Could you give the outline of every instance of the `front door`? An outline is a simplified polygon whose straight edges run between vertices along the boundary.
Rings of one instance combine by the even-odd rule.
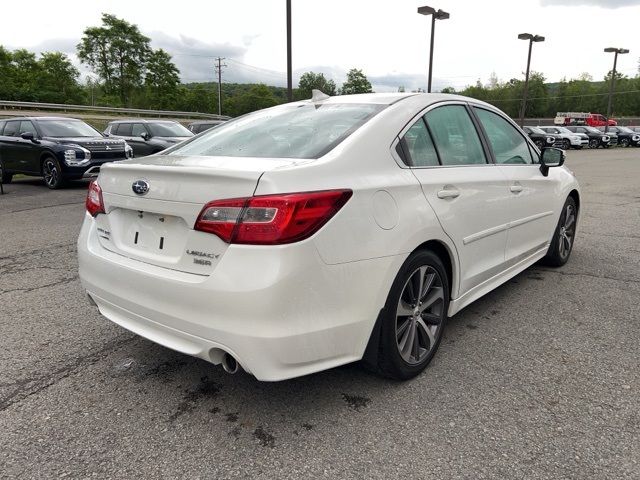
[[[426,199],[435,212],[443,229],[455,244],[460,262],[460,296],[504,270],[504,254],[507,237],[506,231],[509,217],[509,207],[508,182],[502,171],[489,161],[467,106],[461,102],[434,107],[418,119],[404,134],[401,142],[412,165],[414,173],[420,182]]]
[[[559,215],[554,204],[557,195],[556,190],[559,186],[558,169],[550,169],[547,178],[542,174],[537,153],[513,123],[497,113],[481,107],[473,107],[475,113],[486,134],[496,164],[509,181],[510,213],[507,244],[505,255],[507,266],[511,266],[546,248],[551,238]]]

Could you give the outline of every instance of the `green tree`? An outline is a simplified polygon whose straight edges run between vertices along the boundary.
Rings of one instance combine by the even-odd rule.
[[[167,109],[172,107],[176,102],[178,91],[178,87],[180,83],[179,71],[173,63],[169,54],[161,48],[152,52],[148,57],[146,66],[147,72],[145,78],[145,84],[150,102],[150,107],[156,109]]]
[[[79,73],[66,55],[60,52],[44,52],[38,61],[40,69],[38,83],[37,81],[39,91],[44,98],[41,100],[53,103],[79,103],[82,99],[82,93],[77,81]]]
[[[104,82],[104,87],[107,94],[117,94],[122,104],[129,104],[132,90],[142,84],[147,60],[150,53],[150,39],[142,34],[136,25],[131,24],[110,14],[102,14],[102,26],[86,28],[77,49],[79,59],[90,66],[93,70]]]
[[[343,84],[340,93],[343,95],[365,93],[372,93],[372,87],[366,76],[361,70],[353,68],[347,74],[347,80]]]
[[[233,116],[238,116],[258,110],[274,106],[278,104],[278,102],[267,85],[259,84],[251,87],[247,93],[229,98],[224,101],[223,114]]]
[[[13,53],[0,45],[0,98],[7,100],[16,100],[15,69],[13,62]]]
[[[328,95],[332,96],[336,95],[336,86],[334,81],[326,79],[323,73],[305,72],[300,79],[298,89],[298,99],[306,99],[311,98],[313,88],[319,90]]]

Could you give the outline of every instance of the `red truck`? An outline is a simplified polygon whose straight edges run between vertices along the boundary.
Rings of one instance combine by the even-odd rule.
[[[595,127],[607,125],[607,120],[605,116],[595,113],[571,112],[557,112],[556,117],[554,120],[554,124],[559,125],[586,125]],[[613,119],[608,119],[608,126],[616,126],[618,122]]]

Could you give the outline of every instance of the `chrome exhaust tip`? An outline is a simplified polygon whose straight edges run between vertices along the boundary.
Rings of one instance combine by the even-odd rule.
[[[235,358],[228,353],[224,353],[221,363],[223,368],[227,373],[231,374],[235,374],[240,369],[239,364]]]

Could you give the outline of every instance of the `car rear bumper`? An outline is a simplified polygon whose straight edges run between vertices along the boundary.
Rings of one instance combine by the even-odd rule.
[[[304,375],[361,359],[377,316],[385,301],[391,283],[405,256],[394,256],[329,266],[323,262],[311,240],[289,245],[273,247],[230,246],[211,276],[203,276],[166,269],[128,258],[105,249],[98,242],[93,218],[87,215],[78,241],[79,272],[82,283],[103,316],[137,334],[166,347],[219,364],[224,352],[231,354],[243,368],[260,380],[275,381]]]

